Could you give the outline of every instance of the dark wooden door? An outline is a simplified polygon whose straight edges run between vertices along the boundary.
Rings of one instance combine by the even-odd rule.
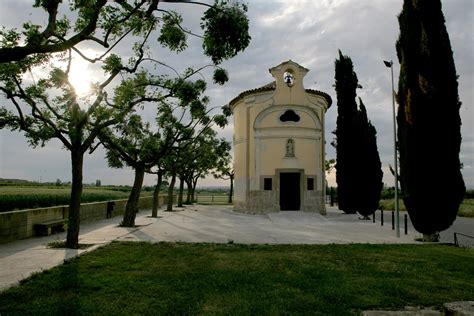
[[[300,173],[280,173],[280,210],[300,210]]]

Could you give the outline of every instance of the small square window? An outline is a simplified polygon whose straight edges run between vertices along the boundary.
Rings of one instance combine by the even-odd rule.
[[[272,178],[264,178],[264,190],[272,190]]]
[[[314,178],[307,178],[307,190],[310,191],[314,190]]]

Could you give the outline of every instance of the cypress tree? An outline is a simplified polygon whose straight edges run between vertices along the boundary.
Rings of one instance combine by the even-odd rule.
[[[404,0],[403,9],[398,18],[400,27],[400,35],[396,45],[398,58],[401,65],[398,98],[399,106],[397,120],[400,157],[400,180],[404,201],[415,229],[424,234],[425,240],[436,240],[439,232],[449,228],[454,221],[465,192],[465,187],[461,172],[459,156],[461,141],[459,108],[461,104],[458,94],[458,83],[450,41],[446,28],[440,0]]]
[[[356,101],[356,90],[359,85],[356,73],[354,72],[352,60],[339,51],[339,58],[335,63],[335,75],[338,112],[335,147],[337,156],[336,171],[336,180],[338,187],[338,200],[339,208],[346,213],[354,213],[358,212],[365,217],[373,213],[378,207],[382,185],[382,176],[381,165],[376,143],[376,130],[368,120],[365,107],[360,99],[360,111]]]
[[[359,186],[358,185],[359,193],[357,203],[357,211],[366,218],[378,209],[383,183],[383,176],[382,167],[378,151],[376,140],[376,130],[372,123],[368,119],[365,106],[359,97],[358,125],[359,123],[358,134],[359,149],[357,155],[358,156]]]
[[[339,49],[339,58],[335,62],[335,87],[337,98],[337,106],[338,114],[336,124],[337,125],[335,133],[336,137],[335,148],[336,146],[336,178],[338,193],[338,208],[346,213],[356,213],[354,202],[356,197],[357,178],[355,174],[357,167],[353,158],[356,151],[354,134],[356,122],[357,110],[357,105],[355,100],[358,83],[357,75],[354,73],[352,60],[348,56],[344,56]]]

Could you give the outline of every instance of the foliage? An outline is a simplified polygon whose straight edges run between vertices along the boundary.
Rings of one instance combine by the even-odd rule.
[[[97,147],[96,138],[106,128],[123,121],[139,102],[128,102],[131,88],[143,93],[146,85],[123,85],[112,102],[108,99],[106,87],[120,74],[127,80],[127,74],[139,73],[136,79],[148,79],[140,71],[139,67],[144,61],[167,65],[150,57],[147,42],[152,32],[160,27],[161,33],[158,40],[162,45],[179,52],[186,48],[186,33],[192,33],[181,27],[182,18],[176,13],[158,9],[158,1],[109,1],[105,0],[69,2],[62,7],[62,0],[37,0],[33,6],[48,13],[47,25],[37,25],[29,22],[23,23],[23,30],[5,29],[0,30],[0,90],[3,96],[11,102],[9,107],[1,106],[0,111],[0,128],[23,131],[32,146],[44,146],[46,142],[54,138],[58,139],[71,154],[72,181],[67,243],[72,249],[78,246],[80,205],[82,192],[82,172],[84,156],[87,151],[93,152]],[[204,52],[215,65],[233,56],[247,47],[249,40],[246,7],[224,1],[217,1],[203,15],[201,27],[204,32],[203,44]],[[101,63],[105,80],[95,84],[90,96],[80,99],[69,79],[73,53],[92,63]],[[132,44],[128,62],[124,62],[113,50],[127,37],[137,42]],[[92,43],[99,46],[99,57],[90,58],[81,49],[80,42]],[[23,75],[38,69],[49,74],[32,82]],[[175,92],[186,102],[189,90],[186,82],[181,82]],[[220,84],[226,79],[221,70],[213,78]],[[66,12],[65,18],[58,18],[58,12]],[[205,85],[204,81],[196,81],[196,85]],[[222,27],[224,22],[233,24]]]
[[[325,160],[325,172],[330,173],[334,169],[336,164],[336,160],[335,159],[331,159],[329,160]]]
[[[216,133],[209,127],[215,123],[221,125],[228,123],[226,117],[222,115],[210,115],[211,110],[207,109],[209,98],[204,95],[206,84],[203,80],[190,80],[197,72],[189,68],[184,74],[176,78],[170,78],[166,76],[155,76],[147,72],[137,73],[134,78],[123,81],[115,90],[115,103],[120,106],[138,105],[147,102],[154,102],[157,109],[155,120],[155,126],[143,121],[142,117],[136,113],[132,113],[126,116],[123,121],[103,132],[99,137],[101,141],[107,149],[107,158],[110,167],[121,168],[125,165],[132,167],[135,172],[135,179],[126,208],[122,225],[130,227],[134,226],[135,215],[138,210],[138,200],[145,172],[151,172],[152,167],[159,166],[174,175],[179,174],[182,179],[195,173],[198,167],[202,168],[204,158],[214,152],[213,147],[209,145],[210,139],[214,140]],[[207,170],[211,160],[217,159],[213,157],[206,165]]]
[[[222,61],[233,57],[248,46],[251,38],[248,34],[249,28],[249,22],[245,14],[247,11],[247,6],[238,2],[223,0],[216,0],[214,6],[205,12],[202,19],[201,27],[205,30],[204,35],[203,47],[206,55],[212,58],[214,64],[220,64]]]
[[[159,24],[161,25],[158,42],[164,46],[179,52],[186,48],[187,34],[194,34],[181,26],[182,18],[177,12],[160,9],[158,0],[148,1],[109,1],[105,0],[68,2],[64,4],[58,0],[42,0],[37,2],[32,6],[48,14],[43,21],[48,21],[47,25],[40,25],[29,22],[23,23],[23,30],[5,29],[0,32],[0,63],[10,63],[14,61],[22,61],[36,55],[57,53],[73,49],[87,58],[76,46],[80,43],[86,44],[93,43],[104,49],[100,57],[87,59],[91,61],[100,60],[117,45],[129,34],[136,36],[142,35]],[[216,64],[233,57],[247,47],[250,41],[249,30],[249,22],[246,16],[247,9],[246,5],[235,2],[216,0],[213,6],[198,2],[190,2],[194,5],[198,4],[205,5],[209,7],[201,19],[201,28],[204,32],[203,39],[203,51]],[[65,11],[70,12],[62,18],[58,18],[58,14]],[[190,1],[171,1],[186,4]]]
[[[383,185],[383,176],[382,167],[378,151],[376,139],[376,129],[368,119],[366,109],[361,99],[359,99],[358,124],[358,135],[360,147],[359,148],[359,159],[355,159],[358,163],[358,168],[363,171],[358,180],[360,180],[359,185],[361,188],[359,198],[357,205],[357,210],[361,215],[366,216],[373,214],[378,208],[381,192]]]
[[[471,190],[466,190],[464,197],[466,199],[474,199],[474,190],[470,189]]]
[[[465,191],[465,187],[460,168],[459,154],[461,141],[460,127],[461,123],[459,112],[461,103],[458,94],[458,85],[452,50],[443,15],[440,0],[405,0],[402,11],[399,16],[400,35],[396,45],[398,57],[401,67],[400,71],[398,99],[399,105],[397,120],[400,157],[400,180],[404,201],[415,229],[426,235],[433,235],[450,227],[455,219]]]
[[[300,314],[349,315],[370,309],[402,309],[406,306],[438,306],[451,301],[471,300],[474,295],[474,286],[470,279],[474,272],[474,254],[473,250],[441,245],[242,245],[235,244],[132,243],[114,243],[68,261],[63,265],[32,277],[21,284],[0,294],[0,313],[8,315],[39,314],[55,315],[60,314],[115,314],[120,315],[137,314],[141,315],[154,314],[242,314],[253,315],[276,314]]]
[[[358,107],[355,99],[356,95],[356,88],[359,87],[357,76],[354,71],[352,60],[339,51],[339,58],[335,63],[335,74],[338,111],[337,128],[335,132],[336,138],[333,144],[336,148],[336,179],[338,187],[338,205],[340,209],[347,213],[359,212],[362,216],[367,216],[373,213],[378,207],[383,184],[382,180],[383,174],[381,170],[381,164],[376,143],[376,132],[375,128],[368,119],[365,107],[360,98]],[[330,169],[330,160],[326,165],[326,169]]]

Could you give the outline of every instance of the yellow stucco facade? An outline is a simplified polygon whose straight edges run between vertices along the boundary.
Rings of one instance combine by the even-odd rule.
[[[324,194],[325,190],[324,165],[325,153],[324,116],[332,101],[328,94],[318,91],[304,88],[303,79],[309,70],[290,60],[268,70],[275,80],[270,84],[253,90],[245,91],[235,98],[230,103],[234,116],[234,159],[235,181],[234,210],[251,213],[268,213],[283,210],[298,210],[325,214]]]

